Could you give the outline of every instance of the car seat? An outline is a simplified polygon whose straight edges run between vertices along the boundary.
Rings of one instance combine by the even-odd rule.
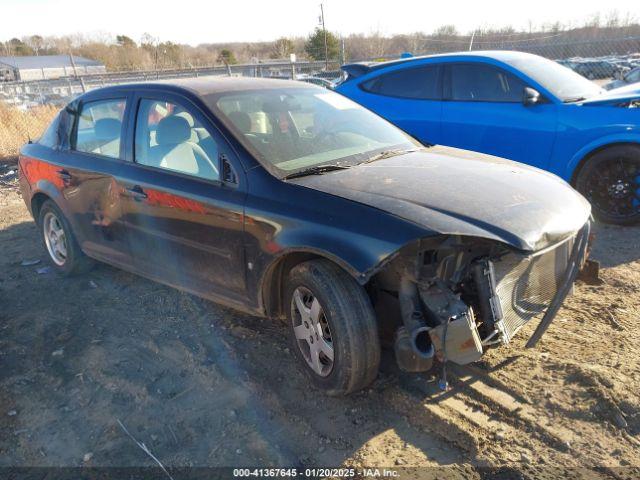
[[[200,176],[204,178],[213,179],[219,179],[218,170],[210,158],[200,146],[191,141],[192,133],[188,120],[181,116],[171,115],[161,120],[158,124],[156,131],[156,138],[157,146],[151,147],[149,154],[150,160],[149,164],[160,167]]]

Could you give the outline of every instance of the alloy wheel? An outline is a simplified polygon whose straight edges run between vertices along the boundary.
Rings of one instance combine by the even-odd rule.
[[[585,192],[588,199],[597,209],[619,219],[624,219],[636,216],[640,213],[640,159],[621,157],[604,163],[599,169],[593,171],[587,179]]]
[[[47,212],[44,217],[42,226],[43,230],[45,243],[49,254],[54,263],[59,266],[63,266],[67,259],[67,241],[64,229],[60,220],[53,212]]]
[[[325,377],[331,373],[334,363],[334,350],[330,326],[319,300],[308,288],[300,286],[294,290],[291,302],[292,323],[297,345],[310,368],[318,375]]]

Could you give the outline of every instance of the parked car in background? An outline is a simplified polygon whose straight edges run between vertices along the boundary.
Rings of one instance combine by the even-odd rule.
[[[590,80],[601,79],[614,78],[621,68],[610,62],[602,60],[584,60],[573,63],[573,70],[579,74]]]
[[[556,62],[532,54],[504,51],[490,51],[439,55],[372,64],[354,64],[342,66],[348,77],[336,90],[386,118],[424,143],[447,145],[504,157],[550,171],[571,183],[591,202],[595,215],[603,221],[620,225],[640,222],[640,108],[640,87],[607,91]]]
[[[603,86],[606,90],[610,90],[615,88],[619,88],[630,84],[639,83],[640,81],[640,66],[627,72],[619,78]]]
[[[293,351],[312,383],[329,394],[345,394],[365,387],[376,377],[380,356],[380,331],[394,331],[396,360],[405,371],[429,370],[435,357],[463,364],[478,360],[489,346],[509,343],[523,325],[532,320],[541,320],[527,345],[534,345],[552,320],[570,288],[585,257],[589,228],[589,202],[556,176],[510,161],[445,147],[425,147],[388,122],[341,95],[306,83],[263,79],[202,77],[164,83],[124,85],[91,91],[74,100],[56,118],[38,142],[22,147],[19,162],[21,194],[36,221],[46,250],[55,269],[65,274],[83,271],[96,259],[250,313],[285,319]]]

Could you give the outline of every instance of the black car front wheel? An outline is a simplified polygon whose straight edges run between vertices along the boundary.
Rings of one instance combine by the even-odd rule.
[[[640,146],[634,145],[618,145],[603,150],[593,155],[579,172],[576,182],[576,187],[591,203],[594,215],[599,220],[606,223],[621,225],[631,225],[640,223]]]
[[[69,275],[86,272],[90,269],[93,264],[92,260],[85,256],[78,244],[67,220],[58,206],[52,200],[47,200],[42,205],[39,211],[38,222],[43,243],[53,267],[62,274]]]
[[[314,260],[299,264],[290,271],[285,296],[290,337],[295,354],[314,385],[329,395],[345,395],[364,388],[374,380],[377,374],[380,360],[380,348],[376,318],[370,301],[363,287],[338,266],[326,260]]]

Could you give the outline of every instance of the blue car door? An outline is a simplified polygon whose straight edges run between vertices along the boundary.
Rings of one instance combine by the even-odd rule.
[[[345,94],[385,118],[423,143],[440,143],[440,121],[442,104],[441,69],[439,65],[426,64],[413,67],[405,67],[381,74],[356,86],[350,86],[355,90]]]
[[[454,63],[447,65],[444,74],[444,99],[442,110],[442,144],[494,155],[522,162],[544,169],[548,168],[557,130],[557,105],[541,97],[534,103],[524,104],[524,88],[529,86],[523,80],[511,73],[497,66],[476,62],[467,63]]]

